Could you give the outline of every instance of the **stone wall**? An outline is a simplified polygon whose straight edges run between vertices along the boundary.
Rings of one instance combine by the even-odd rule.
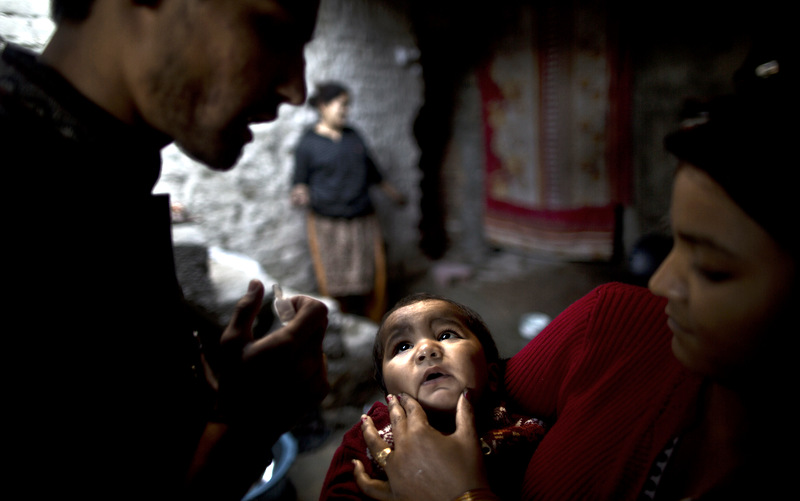
[[[0,0],[0,36],[6,40],[35,50],[41,49],[51,34],[54,26],[49,17],[49,0]]]

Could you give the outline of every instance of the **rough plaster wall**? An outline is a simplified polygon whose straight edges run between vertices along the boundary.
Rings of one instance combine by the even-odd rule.
[[[6,40],[35,50],[41,49],[51,35],[53,28],[53,24],[49,17],[49,0],[0,0],[0,36]]]
[[[416,49],[402,1],[322,0],[315,39],[307,46],[307,78],[309,89],[318,81],[338,78],[350,87],[354,95],[350,122],[362,132],[386,178],[410,197],[406,207],[396,208],[378,191],[374,197],[386,239],[391,278],[421,264],[418,248],[419,195],[418,150],[412,134],[412,124],[422,100],[422,80],[417,64],[396,62],[396,49]],[[242,253],[258,261],[268,273],[292,288],[314,291],[315,284],[307,248],[304,213],[290,206],[288,199],[293,162],[294,147],[303,129],[315,121],[316,113],[306,107],[294,107],[283,105],[278,121],[254,127],[255,141],[247,146],[236,168],[226,173],[214,172],[196,163],[171,146],[164,150],[162,175],[155,192],[170,192],[173,203],[182,203],[195,222],[190,233],[176,226],[176,238],[181,239],[188,233],[192,240]],[[0,37],[40,51],[52,31],[48,0],[0,1]]]
[[[630,230],[640,234],[669,232],[668,212],[672,181],[676,161],[663,147],[663,137],[679,126],[679,113],[685,99],[691,97],[701,98],[732,92],[731,76],[745,58],[748,47],[746,36],[719,41],[715,44],[699,43],[689,45],[673,44],[658,44],[649,48],[647,57],[637,58],[635,62],[633,109],[634,136],[633,141],[634,192],[635,220],[629,220]]]
[[[448,144],[442,169],[443,183],[446,188],[446,228],[451,244],[449,251],[450,256],[474,264],[479,263],[485,259],[488,248],[482,229],[485,205],[484,181],[485,177],[484,160],[485,152],[480,93],[475,75],[471,73],[464,78],[456,92],[456,99],[454,108],[452,137]]]

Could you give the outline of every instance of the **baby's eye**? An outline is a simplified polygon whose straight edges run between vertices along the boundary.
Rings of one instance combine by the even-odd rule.
[[[410,343],[406,342],[401,342],[396,345],[394,351],[396,353],[402,352],[407,350],[411,348],[412,346]]]
[[[442,332],[439,336],[439,341],[443,340],[452,339],[457,337],[456,333],[452,331],[444,331],[446,332]]]

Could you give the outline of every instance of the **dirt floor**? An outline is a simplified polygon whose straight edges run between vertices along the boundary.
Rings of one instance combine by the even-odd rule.
[[[428,272],[410,281],[399,289],[396,294],[423,291],[445,295],[471,307],[481,314],[495,337],[501,356],[512,356],[529,341],[520,334],[520,323],[524,315],[531,313],[542,313],[552,318],[597,285],[612,281],[641,282],[627,272],[624,266],[605,263],[568,263],[546,260],[505,252],[491,254],[479,267],[471,268],[455,262],[441,261],[432,266]],[[291,493],[286,496],[287,501],[316,501],[331,457],[341,440],[344,429],[333,429],[321,445],[311,450],[300,452],[288,475]]]

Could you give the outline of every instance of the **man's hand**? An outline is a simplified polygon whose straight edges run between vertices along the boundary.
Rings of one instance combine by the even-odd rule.
[[[250,284],[248,292],[238,303],[230,323],[220,339],[221,365],[219,372],[219,410],[223,421],[230,425],[253,426],[276,437],[290,429],[300,417],[316,407],[329,391],[322,342],[327,325],[327,308],[323,303],[305,296],[291,297],[297,315],[283,327],[257,340],[253,337],[253,324],[261,307],[264,294],[263,284],[255,279]]]
[[[449,435],[444,435],[429,425],[425,412],[416,400],[407,396],[389,396],[389,410],[395,447],[386,459],[385,470],[389,478],[388,482],[372,479],[366,473],[362,463],[355,461],[354,477],[359,487],[365,494],[381,501],[394,500],[428,500],[433,501],[452,500],[469,490],[488,487],[479,440],[475,429],[473,408],[463,394],[459,399],[456,416],[456,431]],[[379,435],[369,416],[362,420],[362,432],[373,458],[388,445]]]
[[[215,501],[241,499],[253,482],[258,479],[272,459],[270,449],[280,435],[291,428],[303,415],[317,406],[329,389],[321,340],[327,327],[327,307],[322,303],[306,296],[297,296],[290,299],[297,313],[285,326],[259,339],[254,339],[253,325],[263,301],[265,287],[255,279],[250,284],[247,294],[238,302],[231,321],[220,340],[218,417],[207,424],[199,443],[186,478],[186,499]]]

